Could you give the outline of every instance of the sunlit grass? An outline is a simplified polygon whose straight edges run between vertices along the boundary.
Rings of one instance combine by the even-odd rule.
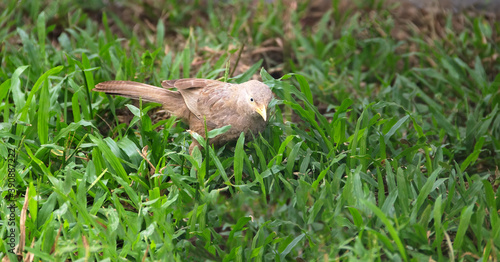
[[[36,260],[193,260],[216,261],[361,260],[496,260],[500,255],[499,195],[499,162],[500,134],[498,65],[490,60],[496,56],[498,25],[489,23],[484,16],[466,17],[468,27],[457,33],[448,22],[446,39],[417,33],[401,41],[391,37],[395,19],[375,3],[363,7],[378,11],[369,19],[361,8],[342,13],[334,9],[325,13],[313,30],[301,27],[300,18],[307,15],[307,5],[298,5],[295,11],[279,1],[273,4],[261,2],[249,13],[250,4],[175,5],[175,1],[166,1],[161,8],[170,8],[168,17],[148,9],[147,4],[127,3],[126,8],[143,7],[148,18],[124,17],[110,11],[96,17],[87,9],[64,2],[45,8],[36,1],[27,1],[21,11],[16,8],[17,1],[9,1],[0,15],[0,39],[0,113],[0,142],[2,190],[0,255],[16,259],[8,250],[8,195],[9,148],[16,151],[15,168],[16,242],[23,231],[25,257],[33,254]],[[175,119],[164,119],[157,103],[130,103],[128,99],[91,92],[97,82],[121,78],[159,85],[161,80],[188,77],[218,78],[233,82],[243,82],[257,75],[275,92],[268,128],[251,141],[239,140],[220,148],[207,147],[187,153],[192,138],[186,131],[186,126]],[[276,47],[265,49],[267,44],[284,41],[281,61],[276,61]]]

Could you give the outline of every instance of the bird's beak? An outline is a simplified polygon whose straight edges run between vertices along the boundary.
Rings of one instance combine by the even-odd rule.
[[[266,105],[262,105],[264,106],[258,107],[255,109],[257,113],[261,115],[265,122],[266,120],[267,122],[267,115],[266,110],[267,106]]]

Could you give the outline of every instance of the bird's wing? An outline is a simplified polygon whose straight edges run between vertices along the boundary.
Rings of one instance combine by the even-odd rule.
[[[203,87],[215,85],[225,84],[227,83],[215,80],[206,79],[190,78],[185,78],[187,79],[167,80],[162,81],[162,86],[165,88],[176,88],[180,90],[184,90],[186,89]]]
[[[166,80],[161,83],[164,88],[176,88],[182,95],[189,110],[201,120],[205,116],[210,117],[212,110],[218,110],[209,105],[216,105],[226,87],[230,86],[231,84],[215,80],[188,78],[189,79],[170,80]]]
[[[211,86],[204,89],[200,94],[198,102],[198,108],[206,117],[207,125],[210,129],[219,128],[229,124],[233,124],[231,120],[235,120],[233,116],[237,114],[237,97],[231,85],[226,83],[225,85],[219,86]]]

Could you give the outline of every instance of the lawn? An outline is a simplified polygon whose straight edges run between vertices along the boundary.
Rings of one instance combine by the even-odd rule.
[[[471,10],[452,12],[433,6],[421,9],[396,1],[263,1],[137,1],[8,0],[0,2],[0,216],[0,256],[6,261],[221,261],[494,261],[500,260],[500,113],[500,66],[499,60],[500,25],[494,12]],[[166,112],[159,105],[91,91],[97,83],[110,80],[131,80],[160,86],[162,80],[194,77],[239,83],[258,78],[269,86],[275,95],[269,106],[269,122],[264,132],[218,147],[208,146],[189,154],[190,137],[188,126]]]

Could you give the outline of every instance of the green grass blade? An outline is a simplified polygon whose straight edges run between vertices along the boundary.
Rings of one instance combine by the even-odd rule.
[[[460,250],[462,245],[464,241],[464,236],[470,224],[469,224],[473,211],[474,205],[469,205],[471,206],[464,207],[462,210],[460,217],[460,223],[459,223],[457,232],[453,244],[453,249],[456,250]]]
[[[39,109],[37,113],[38,115],[38,133],[40,141],[42,145],[47,143],[49,138],[48,139],[49,133],[49,122],[50,118],[49,111],[50,106],[49,93],[49,83],[47,79],[43,85],[40,94]]]
[[[234,158],[234,168],[235,184],[237,185],[241,185],[242,183],[242,175],[243,167],[244,155],[245,153],[243,148],[245,139],[244,133],[241,133],[236,145],[235,149]]]
[[[366,200],[362,199],[361,198],[361,202],[374,212],[376,216],[380,219],[387,229],[393,240],[396,244],[400,253],[403,258],[404,262],[408,260],[406,252],[406,249],[403,244],[396,230],[393,226],[391,222],[385,214],[385,213],[372,203]]]

